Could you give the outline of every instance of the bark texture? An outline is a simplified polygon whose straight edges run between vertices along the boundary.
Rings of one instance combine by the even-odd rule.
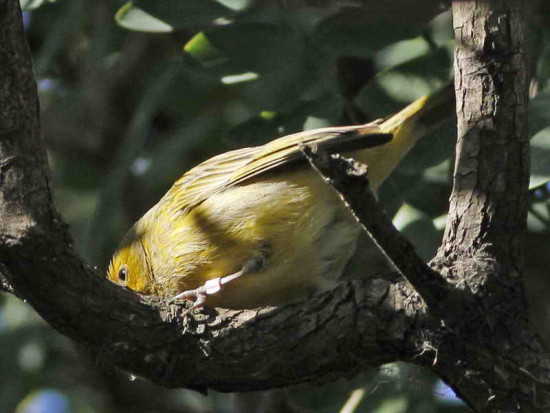
[[[458,309],[465,322],[456,324],[457,342],[446,342],[450,351],[443,354],[454,354],[455,360],[442,360],[435,368],[478,411],[545,411],[548,407],[548,358],[538,339],[529,333],[527,325],[527,308],[523,293],[521,274],[522,246],[527,214],[528,158],[527,121],[528,87],[526,45],[526,2],[521,0],[453,1],[453,22],[457,44],[455,51],[455,82],[457,103],[458,137],[454,183],[444,240],[434,265],[463,292],[465,300]],[[455,374],[458,363],[464,374]]]
[[[529,157],[527,133],[528,86],[525,32],[525,3],[519,0],[500,1],[456,1],[453,5],[453,16],[457,46],[455,54],[456,88],[458,125],[457,160],[447,228],[445,233],[444,254],[452,260],[454,256],[480,255],[492,258],[507,270],[502,273],[513,283],[518,282],[523,238],[527,212],[527,200],[525,193],[529,177]]]

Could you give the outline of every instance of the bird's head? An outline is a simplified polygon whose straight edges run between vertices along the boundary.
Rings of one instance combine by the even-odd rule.
[[[140,235],[132,228],[123,239],[119,248],[114,254],[109,265],[108,272],[108,279],[120,285],[144,294],[150,294],[154,293],[153,282],[153,274],[147,252]]]

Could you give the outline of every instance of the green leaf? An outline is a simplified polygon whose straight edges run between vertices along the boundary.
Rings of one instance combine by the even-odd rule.
[[[414,245],[417,252],[424,260],[429,260],[434,256],[441,241],[441,233],[435,227],[432,219],[421,211],[408,204],[404,204],[399,210],[393,220],[394,224]]]
[[[385,66],[394,62],[398,64],[379,73],[358,95],[356,102],[364,111],[374,118],[386,117],[390,113],[401,109],[404,103],[409,103],[422,96],[436,91],[449,81],[452,68],[452,61],[447,47],[433,49],[421,47],[424,41],[419,39],[415,42],[411,40],[397,43],[383,50],[375,55],[374,59],[380,65]],[[391,56],[400,50],[400,44],[407,44],[412,43],[416,44],[417,52],[411,55],[412,59],[403,62],[400,57]]]
[[[529,136],[533,137],[542,130],[550,125],[550,89],[547,89],[529,101]]]
[[[531,148],[530,157],[531,166],[530,189],[535,188],[550,182],[550,90],[548,90],[538,95],[530,101],[529,114],[529,132]]]
[[[529,206],[527,224],[528,228],[530,232],[547,232],[550,228],[550,201],[546,200],[541,202],[535,202]]]
[[[279,111],[293,106],[300,98],[301,94],[308,86],[313,78],[311,71],[306,65],[307,57],[306,41],[303,35],[285,25],[278,25],[267,23],[236,23],[229,25],[213,27],[202,32],[185,45],[184,50],[196,60],[202,63],[211,72],[216,72],[223,84],[231,84],[257,105],[257,109]]]
[[[247,8],[251,5],[252,1],[253,0],[215,0],[219,3],[232,10],[239,11],[243,10]]]
[[[115,20],[122,27],[130,30],[145,31],[155,33],[169,32],[173,31],[173,27],[143,10],[135,6],[130,2],[125,5],[116,13]]]
[[[286,72],[289,67],[295,67],[300,64],[304,46],[304,42],[300,35],[287,27],[261,23],[246,23],[215,27],[196,35],[184,46],[184,50],[197,60],[207,66],[212,66],[218,63],[225,63],[224,74],[232,74],[244,72],[273,73]]]
[[[52,3],[56,1],[57,0],[20,0],[21,9],[25,11],[36,9],[46,3]]]
[[[321,22],[317,27],[312,37],[312,43],[337,56],[348,55],[367,57],[384,47],[400,40],[416,36],[429,18],[424,19],[420,22],[413,19],[401,19],[396,25],[392,20],[396,15],[389,16],[383,11],[388,9],[382,1],[379,6],[373,2],[365,8],[353,7],[343,9],[337,14]],[[372,8],[380,12],[377,17]],[[392,25],[389,31],[389,24]]]
[[[409,154],[405,158],[384,184],[379,192],[380,197],[387,211],[391,213],[395,212],[403,200],[415,208],[432,217],[445,213],[448,206],[447,200],[451,190],[452,162],[452,156],[456,135],[455,125],[449,122],[449,124],[435,130],[428,136],[422,138]]]
[[[253,71],[261,73],[283,71],[288,67],[296,65],[295,59],[299,61],[303,46],[300,36],[285,26],[257,23],[239,24],[217,27],[207,31],[203,34],[210,42],[212,46],[220,50],[228,57],[232,59],[233,64],[237,65],[248,71]]]
[[[416,38],[399,41],[388,46],[376,53],[375,60],[377,67],[384,68],[393,67],[411,60],[428,54],[430,50],[430,46],[426,39],[417,36]]]
[[[233,11],[212,0],[139,0],[126,3],[116,14],[115,18],[118,24],[126,29],[140,31],[158,33],[171,32],[182,28],[209,25],[217,19],[231,17],[234,13]]]
[[[236,125],[229,130],[228,135],[229,141],[238,147],[247,146],[253,146],[265,143],[273,139],[302,130],[308,115],[315,111],[315,107],[316,103],[301,103],[286,113],[281,114],[276,112],[265,111],[256,116]]]
[[[436,46],[440,47],[445,45],[450,42],[454,41],[454,32],[452,22],[452,14],[450,9],[445,11],[437,16],[430,22],[429,26],[429,30],[428,34],[430,39]]]
[[[191,39],[184,47],[184,51],[206,67],[213,66],[227,61],[228,59],[220,50],[215,47],[202,31]]]
[[[531,172],[529,188],[532,189],[543,185],[550,181],[550,126],[549,126],[536,134],[531,140]]]
[[[377,410],[377,413],[406,413],[408,409],[408,400],[404,397],[398,397],[400,398],[390,399],[385,401],[381,404]]]

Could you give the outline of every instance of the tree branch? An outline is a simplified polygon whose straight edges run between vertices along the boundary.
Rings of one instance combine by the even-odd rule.
[[[456,164],[447,225],[442,246],[439,251],[436,265],[445,267],[444,272],[449,279],[459,281],[487,308],[501,307],[502,322],[525,323],[527,312],[521,280],[521,261],[526,224],[528,191],[527,88],[527,64],[525,40],[525,5],[523,0],[479,0],[466,2],[456,0],[452,5],[457,46],[455,58],[458,134]]]
[[[168,305],[149,297],[141,297],[96,276],[60,240],[35,232],[10,246],[0,245],[0,257],[14,275],[10,281],[21,296],[25,299],[54,327],[67,336],[94,347],[107,362],[168,387],[185,387],[205,390],[209,388],[221,391],[245,391],[267,389],[305,382],[319,382],[353,375],[359,371],[404,357],[413,358],[419,351],[415,342],[409,341],[415,324],[423,317],[408,299],[410,292],[404,285],[377,279],[344,283],[334,291],[296,305],[245,311],[212,310],[182,318],[182,307]]]
[[[416,330],[417,348],[426,348],[427,354],[421,353],[409,361],[423,365],[437,371],[470,406],[477,411],[500,412],[519,404],[528,411],[538,411],[541,400],[548,400],[550,387],[550,362],[538,339],[530,334],[526,326],[513,319],[499,326],[503,317],[509,317],[514,313],[494,311],[497,306],[490,308],[480,300],[477,291],[465,290],[461,282],[451,278],[449,283],[436,271],[425,265],[415,253],[414,248],[393,226],[378,204],[375,197],[368,188],[367,167],[336,155],[331,156],[305,145],[303,152],[320,174],[337,192],[357,219],[387,256],[416,290],[436,316],[445,321],[445,325],[438,328],[433,324]],[[539,402],[530,396],[535,382],[538,387]],[[448,272],[448,268],[435,259],[435,266]],[[506,309],[507,301],[501,296],[500,310]],[[502,343],[509,345],[503,352]],[[530,372],[533,367],[536,371],[535,375]],[[514,355],[509,355],[511,347]],[[491,284],[488,289],[494,291]]]
[[[443,243],[432,265],[464,292],[465,303],[458,310],[465,321],[458,332],[461,342],[442,342],[440,349],[447,349],[440,354],[455,354],[455,360],[442,360],[433,368],[477,411],[543,411],[549,402],[550,362],[540,340],[529,331],[521,278],[522,243],[525,231],[528,192],[527,89],[526,27],[525,2],[521,0],[483,0],[461,1],[453,1],[453,22],[457,44],[455,52],[455,77],[458,125],[458,139],[453,191],[450,200],[448,220]],[[466,362],[457,371],[456,359]]]
[[[384,254],[398,270],[411,284],[431,310],[444,317],[447,312],[444,307],[451,291],[445,279],[438,273],[425,264],[416,253],[412,244],[398,232],[377,202],[376,198],[369,188],[368,179],[368,167],[352,160],[343,158],[339,155],[333,155],[329,157],[328,153],[306,145],[301,150],[311,164],[326,182],[333,187],[351,211],[356,219],[369,234]]]
[[[497,270],[499,277],[506,278],[505,282],[518,285],[527,212],[527,193],[529,174],[527,123],[528,93],[526,44],[525,37],[526,28],[525,3],[520,0],[480,0],[474,1],[455,1],[452,5],[457,46],[455,55],[456,89],[458,124],[457,158],[447,227],[440,256],[452,260],[469,256],[497,262],[504,270]]]

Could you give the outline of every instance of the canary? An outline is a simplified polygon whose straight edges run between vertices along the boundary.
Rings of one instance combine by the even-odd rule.
[[[358,126],[332,127],[305,131],[276,139],[262,146],[239,149],[216,156],[200,164],[183,175],[160,200],[126,234],[108,266],[108,279],[141,293],[170,298],[194,299],[196,306],[204,305],[238,309],[282,304],[303,299],[316,292],[334,287],[355,249],[361,229],[336,194],[307,163],[300,149],[302,144],[314,144],[329,151],[347,154],[368,165],[368,175],[372,190],[376,191],[418,139],[429,129],[452,113],[453,90],[448,87],[432,95],[420,98],[399,112],[385,119]]]

